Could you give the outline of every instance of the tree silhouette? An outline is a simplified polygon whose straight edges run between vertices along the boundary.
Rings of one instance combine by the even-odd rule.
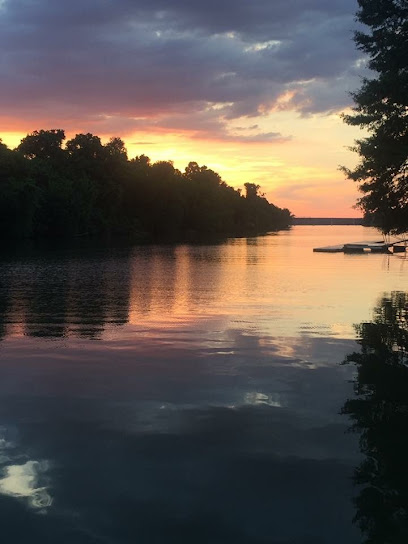
[[[56,161],[61,159],[63,153],[62,148],[62,143],[65,138],[65,132],[61,129],[53,129],[49,130],[43,130],[35,131],[22,139],[20,144],[17,149],[27,158],[32,159],[36,158],[39,159]]]
[[[353,114],[343,116],[346,123],[366,129],[369,133],[368,137],[356,141],[353,150],[359,154],[361,160],[354,170],[343,168],[348,177],[360,184],[359,188],[363,195],[358,202],[358,206],[362,208],[370,220],[380,227],[384,233],[400,233],[408,230],[408,39],[408,5],[406,0],[358,0],[359,8],[356,19],[369,29],[365,32],[356,32],[355,37],[356,46],[369,57],[368,67],[377,74],[372,78],[364,78],[361,89],[351,95],[356,105]]]
[[[253,199],[258,196],[259,196],[259,193],[260,185],[252,183],[246,182],[244,185],[246,192],[246,198],[249,199]]]
[[[124,141],[118,137],[112,137],[106,145],[104,146],[108,156],[114,158],[124,161],[128,160],[127,152]]]
[[[159,240],[195,239],[213,237],[252,235],[287,227],[291,220],[290,212],[276,207],[257,194],[258,185],[252,198],[244,198],[239,191],[227,185],[216,172],[195,162],[190,162],[183,173],[176,169],[171,161],[160,161],[153,163],[144,155],[129,160],[124,142],[116,136],[104,144],[99,137],[89,133],[77,135],[62,146],[66,134],[60,129],[35,131],[24,138],[16,150],[10,150],[0,142],[0,236],[18,238],[94,236],[126,236],[132,239]]]

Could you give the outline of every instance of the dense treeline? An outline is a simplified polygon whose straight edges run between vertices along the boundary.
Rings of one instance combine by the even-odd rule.
[[[16,149],[12,150],[0,142],[0,232],[3,237],[24,238],[123,235],[148,238],[191,238],[197,236],[249,235],[284,228],[290,224],[291,214],[287,209],[281,209],[271,204],[259,194],[259,186],[252,183],[245,183],[246,196],[225,183],[215,171],[191,161],[183,173],[173,167],[172,162],[160,161],[153,164],[145,154],[129,160],[124,143],[120,138],[112,138],[104,145],[99,138],[91,134],[78,134],[64,145],[65,135],[63,129],[35,131],[24,138]]]

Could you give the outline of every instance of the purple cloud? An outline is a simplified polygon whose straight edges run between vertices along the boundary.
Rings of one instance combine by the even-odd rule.
[[[65,127],[100,127],[108,133],[117,127],[119,132],[148,128],[168,128],[171,121],[182,129],[205,135],[213,129],[218,137],[233,138],[227,121],[245,116],[257,118],[272,108],[280,96],[289,90],[295,92],[294,98],[286,105],[303,113],[330,112],[343,107],[350,102],[346,91],[356,87],[356,62],[359,56],[351,39],[354,26],[355,0],[309,0],[290,2],[282,0],[208,0],[205,4],[183,0],[73,0],[63,3],[52,0],[4,0],[0,5],[0,79],[0,118],[23,119],[37,129],[43,121]],[[246,141],[282,140],[282,136],[275,133],[250,135]]]

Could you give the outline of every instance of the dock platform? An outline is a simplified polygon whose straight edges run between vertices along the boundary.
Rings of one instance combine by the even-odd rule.
[[[408,240],[399,240],[392,242],[386,242],[382,241],[369,241],[346,243],[338,245],[313,248],[313,252],[337,253],[341,252],[346,253],[362,253],[366,252],[381,253],[391,253],[391,249],[394,253],[398,253],[406,251],[406,243]]]
[[[335,253],[339,252],[343,252],[344,248],[344,244],[340,245],[336,245],[323,247],[314,248],[313,251],[316,252]]]

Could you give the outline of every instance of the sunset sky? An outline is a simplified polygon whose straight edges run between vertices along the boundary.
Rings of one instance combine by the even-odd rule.
[[[156,0],[0,0],[0,137],[11,147],[16,146],[24,135],[37,129],[64,128],[68,138],[80,132],[97,134],[104,141],[113,135],[125,139],[130,157],[146,153],[152,160],[173,160],[176,167],[183,170],[190,160],[218,171],[227,183],[240,188],[247,181],[259,184],[271,202],[290,209],[296,216],[360,216],[360,212],[352,208],[358,195],[357,187],[338,170],[340,163],[352,167],[358,159],[347,149],[360,134],[358,130],[344,125],[339,114],[352,105],[349,92],[359,88],[364,71],[364,60],[353,44],[357,0]]]

